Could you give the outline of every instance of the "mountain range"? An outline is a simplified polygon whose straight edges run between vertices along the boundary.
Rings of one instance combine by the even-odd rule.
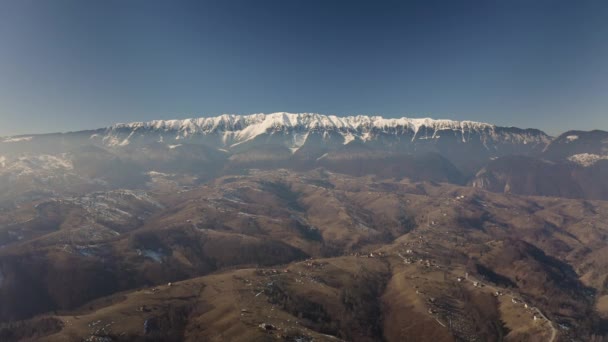
[[[71,183],[94,188],[102,184],[146,183],[150,172],[188,173],[204,181],[220,174],[244,172],[247,168],[309,170],[320,167],[333,171],[354,175],[374,174],[383,177],[407,177],[412,179],[442,181],[463,185],[467,184],[493,191],[532,195],[601,199],[608,198],[608,184],[605,175],[608,165],[608,133],[603,131],[570,131],[554,138],[537,129],[525,129],[468,121],[399,118],[393,119],[364,115],[344,117],[316,114],[272,113],[274,114],[235,115],[179,120],[161,120],[114,125],[110,127],[85,131],[0,138],[0,176],[18,180],[32,176],[30,165],[38,166],[35,176],[49,183],[65,181],[66,177],[75,179]]]

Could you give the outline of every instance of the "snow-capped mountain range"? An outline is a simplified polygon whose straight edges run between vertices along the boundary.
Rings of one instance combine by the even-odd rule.
[[[551,139],[541,131],[499,127],[491,124],[469,121],[438,120],[427,118],[416,119],[408,118],[385,118],[378,116],[366,116],[362,115],[342,117],[328,115],[305,113],[296,114],[290,113],[271,113],[273,114],[229,115],[180,120],[159,120],[115,125],[106,129],[103,133],[94,133],[92,139],[100,139],[107,146],[125,146],[142,139],[146,142],[152,136],[159,142],[200,141],[229,148],[257,139],[266,137],[291,135],[291,139],[284,140],[283,144],[294,152],[305,144],[310,135],[319,135],[325,140],[340,141],[343,145],[355,141],[368,142],[392,136],[403,142],[415,143],[425,140],[438,141],[446,134],[450,139],[457,138],[458,142],[478,141],[490,149],[504,142],[535,146],[546,145]]]
[[[207,179],[220,175],[255,169],[288,168],[302,170],[322,168],[330,171],[358,175],[375,174],[384,177],[406,177],[417,180],[447,181],[462,184],[466,182],[487,188],[503,188],[502,180],[508,175],[524,180],[526,176],[545,168],[560,170],[562,175],[574,174],[568,170],[589,169],[578,176],[576,182],[601,177],[608,161],[608,131],[571,131],[554,138],[537,129],[523,129],[470,121],[437,120],[428,118],[387,118],[363,115],[342,117],[321,114],[280,112],[271,114],[227,115],[179,120],[160,120],[119,124],[94,130],[38,135],[28,135],[0,138],[0,181],[7,180],[9,188],[19,179],[34,180],[61,181],[60,185],[46,188],[54,190],[65,186],[66,182],[88,188],[109,188],[148,182],[151,174],[194,174]],[[531,159],[511,159],[513,155]],[[512,167],[516,163],[521,167]]]
[[[369,140],[369,133],[375,130],[388,131],[403,133],[413,133],[414,140],[421,128],[431,129],[436,132],[442,130],[450,130],[459,131],[464,134],[471,131],[479,131],[491,129],[496,126],[484,123],[468,121],[438,120],[427,118],[416,119],[408,118],[392,118],[388,119],[378,116],[356,116],[340,117],[329,115],[302,113],[298,114],[290,113],[273,113],[271,114],[235,115],[224,114],[216,117],[176,120],[158,120],[147,122],[136,122],[128,124],[118,124],[110,127],[111,132],[124,129],[135,130],[142,129],[177,133],[176,137],[185,138],[191,135],[220,133],[226,135],[226,140],[246,141],[263,134],[284,130],[339,132],[345,136],[349,134],[356,134],[363,140]]]

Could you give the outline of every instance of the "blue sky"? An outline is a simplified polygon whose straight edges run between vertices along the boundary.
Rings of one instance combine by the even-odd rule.
[[[115,0],[93,1],[71,0],[0,0],[0,135],[64,131],[103,127],[113,123],[234,113],[241,114],[282,111],[345,115],[358,114],[378,114],[390,117],[429,117],[482,121],[503,125],[540,128],[554,135],[569,129],[608,129],[608,1],[571,0],[387,1],[290,0],[156,1]]]

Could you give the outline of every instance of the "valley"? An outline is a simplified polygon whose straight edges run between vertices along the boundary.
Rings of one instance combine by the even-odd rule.
[[[19,321],[24,330],[39,331],[39,322],[55,321],[62,327],[43,336],[48,341],[107,337],[116,340],[181,340],[262,340],[284,339],[370,341],[379,340],[542,340],[601,335],[604,313],[596,309],[603,301],[607,273],[603,272],[608,232],[606,202],[496,194],[473,188],[447,184],[348,176],[319,170],[302,173],[281,170],[252,172],[248,175],[221,177],[204,185],[175,192],[151,191],[146,196],[120,193],[130,212],[148,213],[129,228],[121,215],[92,215],[110,220],[90,234],[72,229],[87,221],[88,207],[103,208],[107,196],[87,197],[87,206],[65,211],[50,232],[35,224],[27,228],[40,234],[29,237],[14,226],[11,231],[24,237],[1,248],[3,320]],[[145,333],[144,321],[153,320],[160,328],[153,334]],[[105,236],[101,233],[113,223],[123,228]],[[2,326],[1,334],[16,333],[9,323]],[[266,332],[260,324],[272,325]]]

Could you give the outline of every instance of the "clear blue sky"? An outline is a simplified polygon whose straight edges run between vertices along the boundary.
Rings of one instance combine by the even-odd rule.
[[[608,129],[608,1],[562,0],[397,1],[281,0],[206,1],[60,0],[0,0],[0,135],[62,131],[102,127],[111,123],[234,113],[240,114],[281,111],[335,114],[381,114],[388,117],[404,116],[464,119],[524,127],[538,127],[554,135],[568,129]]]

